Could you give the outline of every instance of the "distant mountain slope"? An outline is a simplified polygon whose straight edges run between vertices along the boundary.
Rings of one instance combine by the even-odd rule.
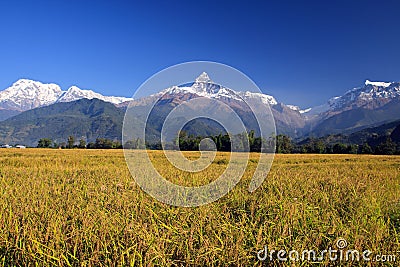
[[[357,144],[361,144],[366,142],[373,146],[378,144],[388,137],[392,138],[393,141],[400,143],[399,133],[400,131],[400,119],[392,122],[383,124],[378,126],[374,127],[367,128],[356,132],[349,135],[349,139],[350,143]]]
[[[390,136],[393,141],[399,143],[400,143],[400,121],[398,121],[398,124],[396,128],[392,131]]]
[[[3,121],[20,113],[22,112],[16,110],[0,109],[0,121]]]
[[[321,118],[325,118],[349,110],[351,110],[362,107],[366,109],[376,109],[392,101],[400,98],[400,82],[372,82],[366,79],[364,86],[359,87],[349,90],[342,95],[329,99],[327,103],[316,107],[310,108],[303,112],[306,116],[321,115]]]
[[[381,124],[377,126],[365,128],[361,130],[352,133],[344,134],[330,134],[317,138],[317,139],[328,145],[333,145],[337,143],[352,144],[363,145],[361,144],[367,143],[371,145],[371,146],[375,146],[384,141],[389,137],[395,142],[400,143],[400,120],[396,120],[388,123]],[[313,138],[307,138],[297,143],[301,145],[311,142]]]
[[[97,99],[83,99],[72,102],[58,103],[48,106],[30,110],[24,112],[0,123],[0,142],[4,143],[13,144],[17,143],[32,146],[36,146],[39,139],[44,137],[51,138],[57,142],[65,142],[69,135],[73,135],[77,139],[82,138],[89,142],[94,140],[99,137],[121,140],[122,131],[122,125],[124,113],[123,109],[118,108],[114,105]]]
[[[344,133],[348,133],[355,132],[361,129],[374,126],[400,118],[400,82],[372,82],[367,79],[363,86],[349,90],[341,96],[331,98],[328,102],[322,105],[302,111],[306,119],[306,126],[303,132],[308,136],[322,136],[327,134]]]
[[[350,133],[355,132],[364,128],[378,125],[383,123],[392,121],[400,118],[400,98],[398,99],[394,99],[386,104],[374,109],[369,109],[364,106],[348,110],[342,112],[327,118],[319,123],[311,132],[312,135],[317,136],[321,136],[329,134],[344,133]]]

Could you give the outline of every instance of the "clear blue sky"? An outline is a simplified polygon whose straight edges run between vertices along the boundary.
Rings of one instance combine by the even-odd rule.
[[[136,88],[150,76],[166,67],[187,61],[200,60],[216,61],[230,65],[242,71],[255,81],[264,92],[273,95],[280,101],[305,107],[319,104],[354,87],[362,85],[365,79],[389,81],[400,81],[400,1],[192,1],[22,1],[0,1],[0,89],[4,89],[20,78],[29,78],[41,81],[58,83],[65,89],[72,85],[92,89],[106,95],[131,96]]]

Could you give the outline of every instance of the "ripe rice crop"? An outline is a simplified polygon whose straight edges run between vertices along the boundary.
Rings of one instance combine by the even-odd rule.
[[[257,259],[257,252],[262,248],[292,250],[313,249],[320,251],[334,245],[337,238],[344,238],[351,248],[386,254],[400,250],[400,158],[395,156],[343,155],[277,155],[267,178],[259,189],[252,193],[248,193],[248,185],[257,162],[256,154],[252,154],[244,177],[232,191],[216,202],[195,208],[174,207],[158,202],[139,188],[129,173],[122,150],[77,150],[26,149],[22,151],[13,149],[0,150],[0,265],[5,266],[257,266],[264,264]],[[159,168],[160,172],[175,183],[193,186],[208,183],[223,171],[229,160],[229,153],[218,153],[212,165],[201,175],[192,174],[184,175],[171,167]],[[309,266],[311,262],[274,262],[270,265]],[[156,163],[165,161],[162,151],[151,151],[151,158]],[[344,266],[365,266],[365,261],[341,263]],[[397,261],[382,263],[386,266],[398,266],[400,259],[399,254]],[[185,152],[188,158],[198,158],[197,152]],[[329,266],[333,263],[325,260],[320,266]]]

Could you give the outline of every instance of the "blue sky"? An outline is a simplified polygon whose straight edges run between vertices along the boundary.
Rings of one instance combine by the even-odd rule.
[[[136,88],[153,74],[171,65],[194,60],[209,60],[227,64],[240,70],[254,80],[263,91],[288,104],[295,104],[305,107],[321,104],[333,96],[342,94],[349,89],[362,85],[365,80],[400,81],[400,36],[399,1],[102,1],[16,1],[0,1],[0,89],[4,89],[20,78],[29,78],[45,82],[56,82],[65,90],[72,85],[94,90],[106,95],[132,96]]]

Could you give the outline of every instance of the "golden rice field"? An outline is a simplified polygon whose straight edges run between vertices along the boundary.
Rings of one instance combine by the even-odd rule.
[[[142,191],[131,177],[121,150],[91,150],[1,149],[0,154],[0,265],[5,266],[262,266],[400,266],[400,227],[400,156],[320,155],[277,155],[267,178],[259,189],[253,193],[246,191],[257,161],[254,153],[243,178],[231,192],[216,202],[195,208],[175,207],[160,203]],[[277,259],[262,261],[257,260],[257,252],[265,247],[269,250],[315,250],[319,252],[334,246],[340,237],[348,242],[347,248],[372,251],[372,255],[397,255],[396,261],[361,261],[332,262],[328,258],[319,263],[308,261],[281,261]],[[202,184],[212,180],[213,175],[221,173],[227,164],[229,155],[219,152],[214,162],[201,176],[197,175],[193,184]],[[174,181],[185,183],[169,165],[159,171]],[[152,151],[151,156],[154,162],[163,162],[162,152]],[[187,157],[196,157],[196,152],[188,152]]]

